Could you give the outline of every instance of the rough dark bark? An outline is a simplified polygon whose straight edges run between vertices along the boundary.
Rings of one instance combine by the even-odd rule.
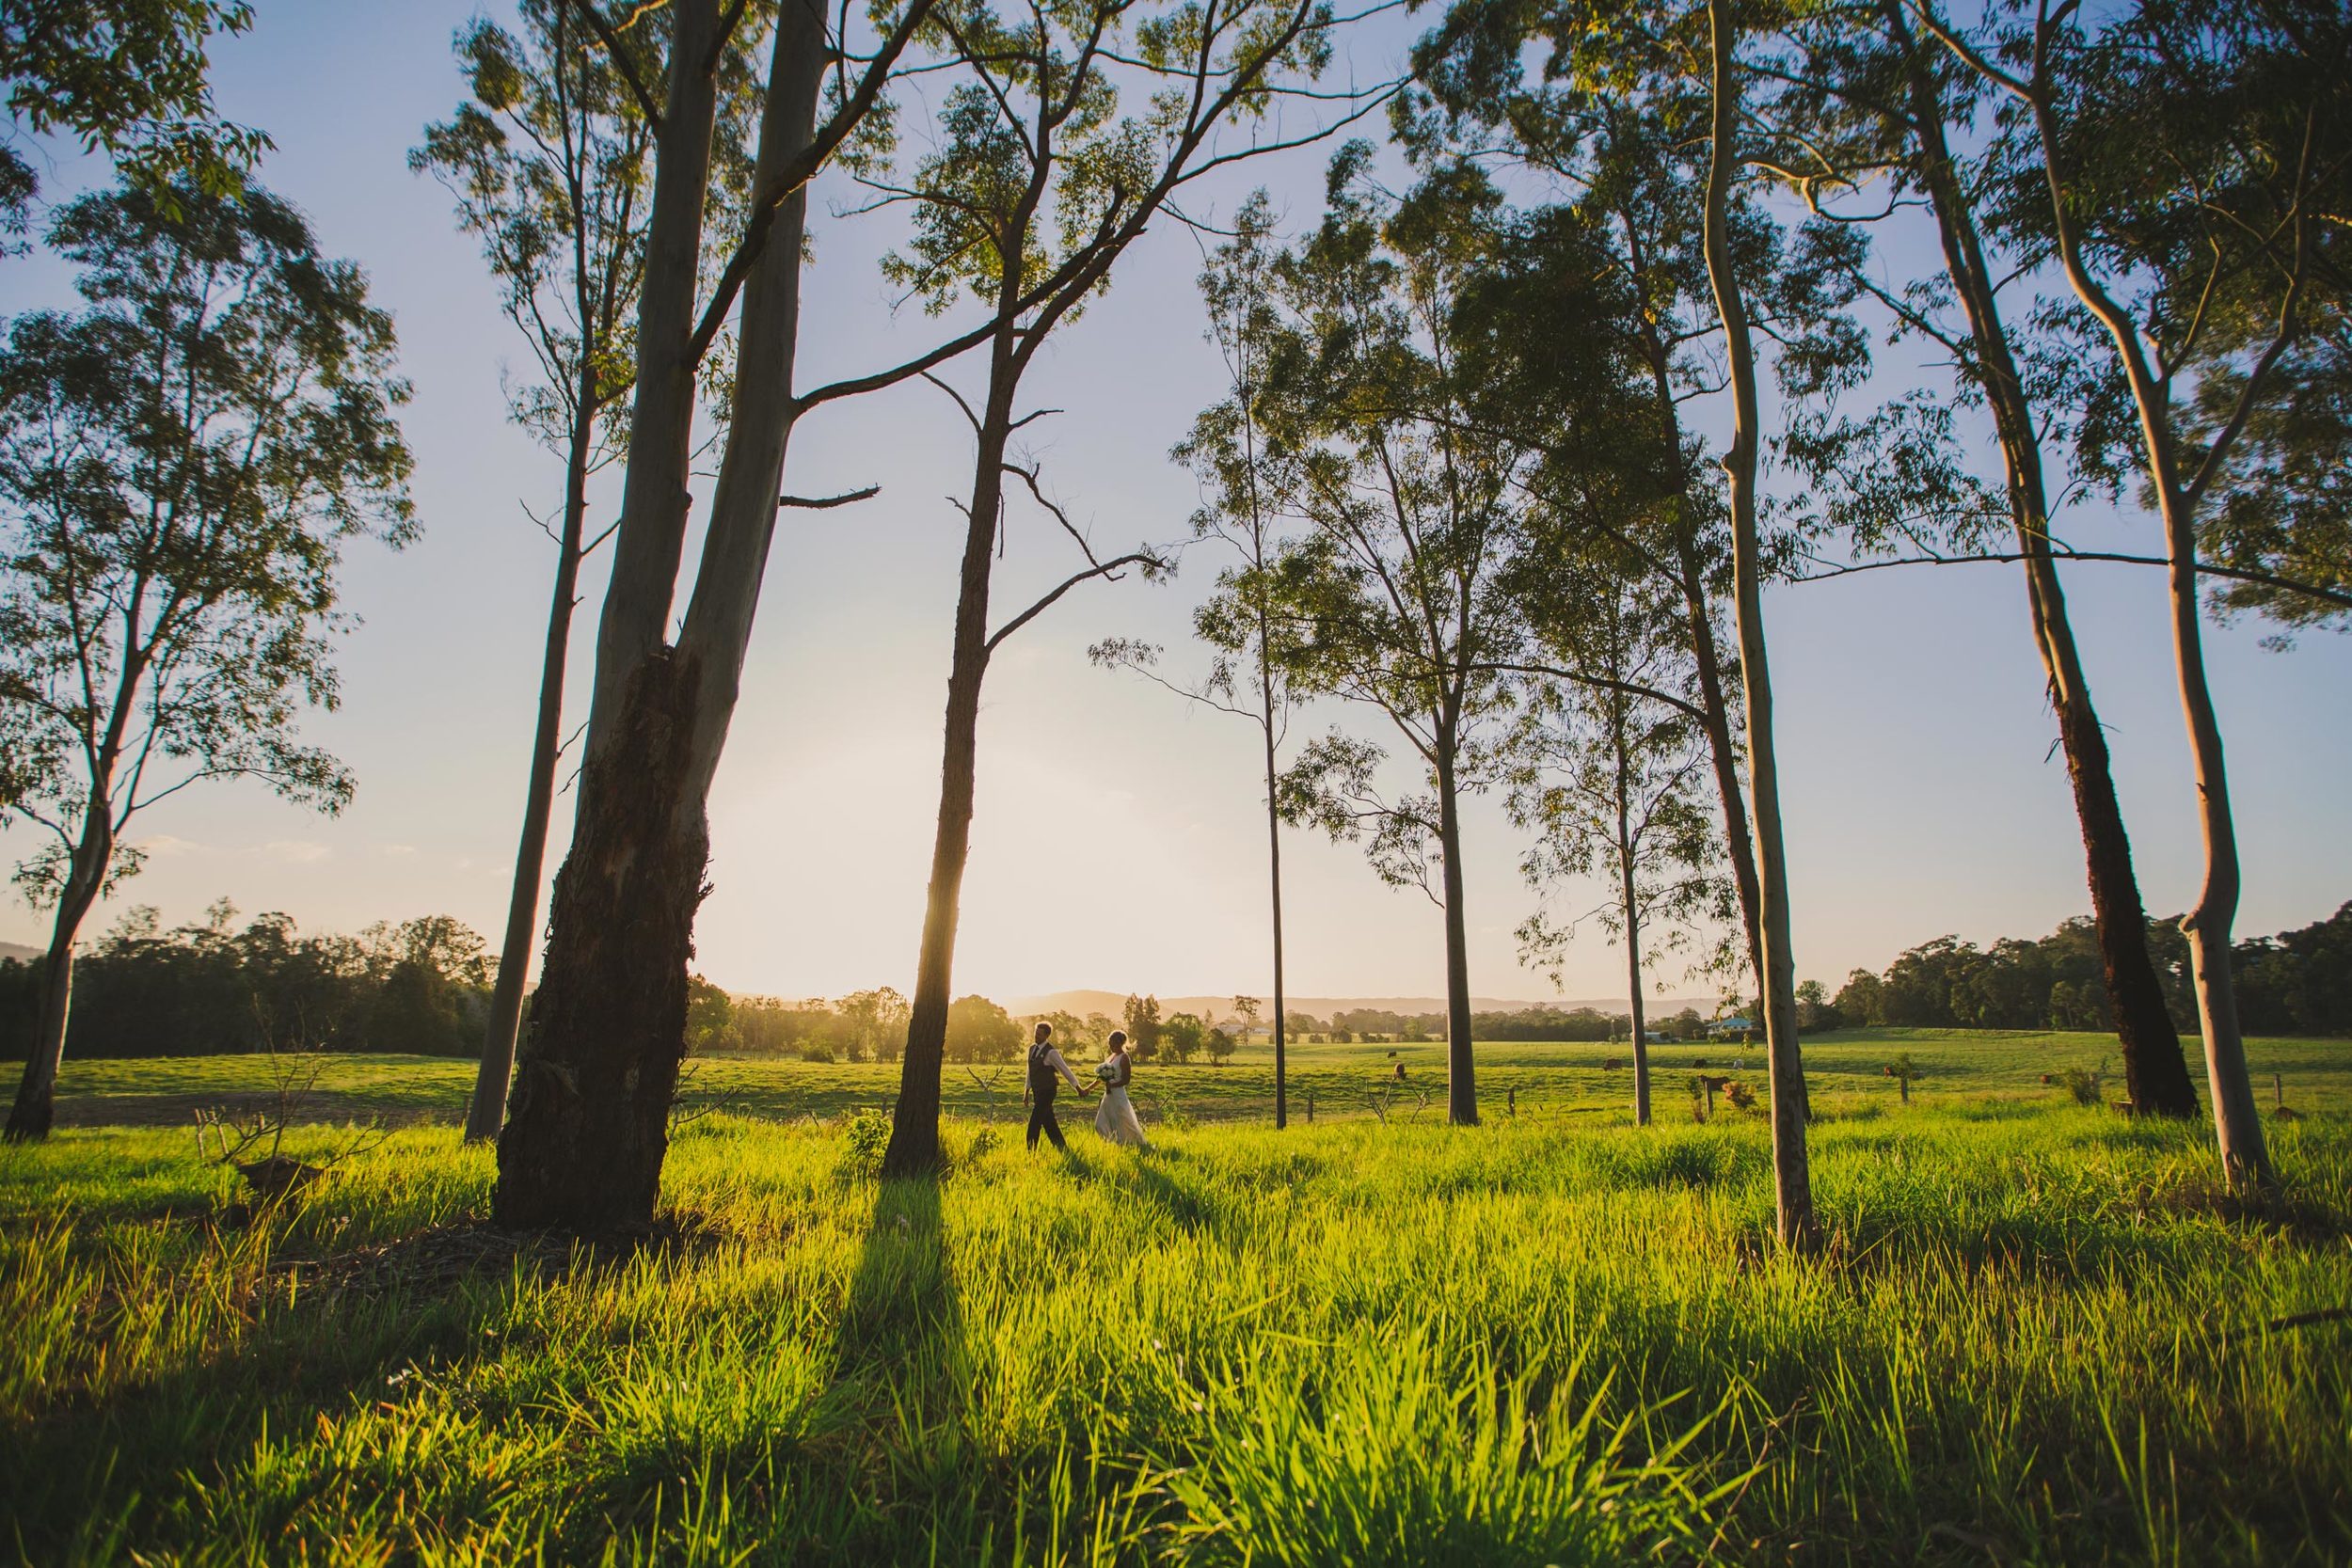
[[[1450,725],[1439,726],[1435,770],[1438,800],[1442,896],[1446,944],[1449,1121],[1455,1125],[1475,1125],[1479,1119],[1474,1072],[1460,827],[1454,733]]]
[[[520,1054],[500,1149],[494,1212],[501,1225],[604,1230],[648,1225],[658,1193],[669,1103],[683,1046],[687,967],[707,844],[681,841],[675,800],[691,742],[691,679],[663,641],[686,523],[688,454],[695,403],[694,370],[689,351],[715,117],[716,0],[680,0],[675,4],[667,99],[659,136],[644,284],[640,304],[632,441],[612,570],[600,621],[592,710],[570,850],[555,883],[533,1035]]]
[[[2296,332],[2296,313],[2309,272],[2302,192],[2297,193],[2291,264],[2274,337],[2247,372],[2236,412],[2203,451],[2195,478],[2186,476],[2171,423],[2172,372],[2152,363],[2139,325],[2089,271],[2075,198],[2059,165],[2063,139],[2047,83],[2041,75],[2047,18],[2037,34],[2034,80],[2023,91],[2041,148],[2056,258],[2077,298],[2108,333],[2128,382],[2138,420],[2146,469],[2166,533],[2176,673],[2191,751],[2206,865],[2198,904],[2181,923],[2189,946],[2217,1129],[2225,1173],[2233,1186],[2266,1186],[2275,1181],[2248,1072],[2232,985],[2232,931],[2241,881],[2222,741],[2202,660],[2195,516],[2205,482],[2217,471],[2263,386]]]
[[[1728,0],[1709,0],[1712,95],[1712,148],[1706,191],[1705,245],[1708,268],[1723,325],[1735,417],[1733,440],[1724,461],[1730,494],[1740,660],[1745,695],[1752,809],[1758,865],[1763,964],[1758,976],[1765,1016],[1771,1084],[1777,1231],[1783,1245],[1804,1250],[1818,1242],[1805,1143],[1804,1093],[1797,1028],[1786,855],[1780,811],[1771,686],[1761,606],[1756,492],[1759,433],[1758,391],[1750,325],[1729,249],[1726,223],[1739,113],[1735,54],[1737,29]]]
[[[2137,1113],[2192,1117],[2198,1109],[2184,1053],[2146,940],[2146,919],[2103,732],[2084,674],[2050,544],[2045,480],[2032,412],[2010,342],[1976,223],[1948,152],[1942,95],[1927,59],[1915,47],[1907,65],[1911,130],[1919,142],[1922,175],[1937,222],[1946,265],[1968,321],[1979,374],[2001,444],[2014,533],[2022,555],[2037,646],[2058,723],[2082,837],[2103,975],[2113,1012],[2132,1105]],[[1899,41],[1912,43],[1899,5],[1887,11]]]
[[[707,857],[707,799],[728,731],[778,504],[785,451],[797,408],[791,397],[804,196],[797,193],[780,208],[778,235],[755,266],[742,294],[738,374],[708,531],[676,649],[600,640],[596,702],[570,855],[558,879],[533,1031],[521,1058],[512,1115],[500,1142],[500,1180],[493,1210],[501,1225],[596,1231],[645,1226],[652,1218],[684,1039],[688,968]],[[761,188],[809,144],[823,58],[823,13],[805,0],[781,7],[755,182]],[[656,506],[636,519],[640,528],[662,534],[673,515]],[[622,594],[621,559],[649,560],[644,543],[616,556],[614,594]],[[632,616],[652,593],[644,581],[626,584]],[[665,440],[651,454],[657,471],[674,456]],[[625,662],[617,699],[609,657]],[[605,631],[615,627],[613,597],[608,594]],[[631,480],[643,454],[632,433]],[[674,586],[662,580],[662,616]],[[707,146],[695,180],[707,178]],[[625,500],[622,538],[632,526]]]
[[[2051,690],[2081,832],[2103,976],[2113,1011],[2132,1108],[2137,1113],[2189,1117],[2199,1109],[2180,1037],[2167,1006],[2162,983],[2146,942],[2146,914],[2137,887],[2129,839],[2117,800],[2105,736],[2075,661],[2062,599],[2036,591],[2034,610],[2058,628],[2073,678],[2053,677]],[[2070,699],[2058,695],[2069,685],[2075,695]]]
[[[509,908],[474,1092],[468,1113],[464,1138],[469,1143],[495,1139],[503,1124],[513,1062],[521,1022],[531,953],[536,934],[540,887],[560,755],[563,692],[586,512],[586,483],[596,407],[594,402],[594,365],[583,372],[576,420],[567,453],[566,492],[557,569],[549,607],[524,818],[518,841]]]
[[[613,749],[583,770],[572,847],[556,882],[550,911],[551,937],[534,1006],[536,1025],[519,1056],[509,1118],[500,1141],[494,1219],[509,1227],[554,1227],[591,1232],[644,1227],[652,1220],[683,1041],[693,917],[703,896],[707,847],[697,812],[682,825],[675,806],[691,746],[693,672],[665,654],[644,661],[616,713]]]

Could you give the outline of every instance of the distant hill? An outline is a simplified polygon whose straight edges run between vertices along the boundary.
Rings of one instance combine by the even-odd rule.
[[[38,948],[15,942],[0,942],[0,961],[11,961],[29,965],[40,959],[43,952]]]
[[[1374,1009],[1409,1015],[1444,1012],[1446,1002],[1438,997],[1286,997],[1285,1006],[1290,1010],[1327,1020],[1334,1013],[1360,1009]],[[1016,1017],[1065,1011],[1083,1017],[1095,1012],[1116,1019],[1121,1016],[1127,992],[1083,990],[1014,999],[1005,1005]],[[1472,996],[1472,1012],[1509,1012],[1547,1006],[1568,1012],[1585,1006],[1603,1013],[1623,1013],[1628,1006],[1624,998],[1502,999]],[[1161,996],[1162,1017],[1189,1011],[1204,1018],[1219,1019],[1232,1015],[1232,996]],[[1648,1000],[1645,1007],[1654,1016],[1668,1016],[1689,1006],[1711,1018],[1717,1004],[1710,998],[1661,999]]]

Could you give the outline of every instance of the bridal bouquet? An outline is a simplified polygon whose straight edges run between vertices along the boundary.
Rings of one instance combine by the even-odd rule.
[[[1119,1075],[1118,1068],[1107,1060],[1098,1064],[1095,1069],[1095,1076],[1106,1083],[1115,1082]]]

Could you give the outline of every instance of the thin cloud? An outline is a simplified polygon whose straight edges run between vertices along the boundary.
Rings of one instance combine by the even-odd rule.
[[[155,860],[208,854],[215,852],[213,847],[169,834],[156,834],[139,839],[135,847],[143,854]]]

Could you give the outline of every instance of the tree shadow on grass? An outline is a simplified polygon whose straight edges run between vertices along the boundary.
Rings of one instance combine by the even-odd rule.
[[[596,1266],[585,1251],[555,1260],[492,1238],[451,1259],[421,1239],[358,1258],[312,1259],[267,1268],[260,1294],[292,1297],[281,1308],[257,1307],[254,1329],[228,1348],[121,1387],[65,1400],[0,1425],[0,1473],[11,1476],[13,1532],[28,1560],[56,1560],[100,1518],[117,1517],[120,1543],[148,1545],[186,1513],[191,1492],[229,1484],[272,1433],[303,1433],[384,1399],[415,1370],[450,1377],[503,1354],[505,1346],[484,1331],[510,1316],[513,1281],[530,1270]],[[287,1498],[282,1524],[293,1533],[302,1499]]]
[[[501,1229],[461,1219],[357,1245],[338,1245],[310,1212],[268,1208],[249,1218],[267,1232],[233,1224],[231,1208],[187,1217],[203,1227],[171,1275],[151,1287],[225,1296],[236,1329],[215,1321],[193,1354],[151,1373],[95,1390],[78,1387],[75,1367],[54,1380],[72,1391],[27,1402],[0,1422],[0,1475],[10,1476],[10,1538],[30,1560],[65,1560],[96,1522],[112,1518],[119,1545],[185,1549],[197,1543],[173,1537],[224,1499],[291,1541],[332,1527],[303,1497],[241,1497],[265,1450],[300,1449],[313,1432],[405,1402],[428,1385],[496,1391],[506,1383],[493,1365],[513,1356],[533,1358],[533,1323],[517,1318],[517,1301],[547,1288],[593,1292],[631,1267],[687,1268],[730,1243],[716,1226],[689,1212],[666,1212],[645,1231],[592,1239]],[[90,1303],[75,1334],[102,1344],[139,1330],[154,1304],[116,1294],[114,1285]],[[469,1420],[489,1427],[509,1417],[496,1393],[474,1393]],[[475,1507],[460,1495],[443,1500],[460,1528]],[[100,1245],[76,1248],[83,1263],[108,1256]],[[483,1511],[499,1507],[490,1488],[480,1499]]]
[[[975,1365],[973,1336],[986,1329],[966,1323],[945,1230],[942,1182],[934,1177],[881,1181],[863,1248],[843,1299],[831,1386],[823,1396],[825,1430],[808,1445],[799,1478],[802,1492],[845,1498],[826,1536],[795,1529],[776,1544],[787,1546],[793,1560],[859,1562],[954,1560],[961,1544],[978,1539],[1027,1503],[1017,1480],[988,1474],[984,1456],[974,1453],[968,1415],[982,1369]]]
[[[1091,1185],[1110,1178],[1111,1168],[1106,1162],[1082,1143],[1073,1143],[1067,1151],[1055,1153],[1060,1174],[1067,1179],[1082,1185]]]
[[[1144,1203],[1159,1212],[1180,1230],[1190,1236],[1217,1229],[1226,1218],[1223,1206],[1211,1195],[1179,1179],[1179,1173],[1191,1167],[1191,1160],[1182,1151],[1162,1146],[1123,1161],[1117,1179]]]
[[[957,1333],[958,1308],[945,1243],[941,1184],[933,1178],[880,1181],[864,1246],[845,1297],[835,1356],[835,1380],[850,1380],[878,1369],[888,1371]]]

